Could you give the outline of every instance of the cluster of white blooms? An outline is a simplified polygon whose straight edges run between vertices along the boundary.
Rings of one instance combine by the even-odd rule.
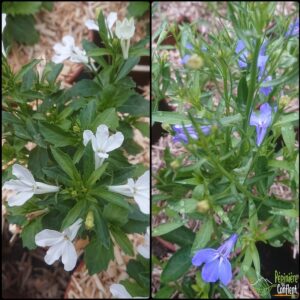
[[[76,236],[82,224],[82,219],[78,219],[74,224],[67,228],[62,232],[46,229],[38,233],[35,237],[35,241],[38,246],[49,248],[45,257],[45,262],[50,265],[61,257],[66,271],[70,271],[75,267],[77,259],[76,251],[72,242]],[[16,193],[8,197],[8,206],[21,206],[33,197],[33,195],[58,192],[60,187],[50,185],[40,182],[35,181],[34,177],[28,169],[18,164],[14,164],[12,168],[12,174],[18,179],[11,179],[3,184],[3,189],[12,190]],[[103,161],[109,157],[108,153],[120,147],[124,141],[124,137],[121,132],[117,132],[109,136],[109,130],[106,125],[102,124],[98,126],[95,136],[90,130],[83,131],[83,144],[86,146],[90,140],[95,156],[95,169],[99,168],[103,163]],[[149,185],[150,179],[150,174],[148,170],[144,174],[135,181],[129,177],[127,184],[116,186],[108,186],[109,190],[123,195],[127,197],[133,198],[143,213],[149,214],[150,208],[150,189]],[[139,246],[136,251],[149,260],[150,255],[150,245],[149,226],[145,237],[144,244]]]
[[[135,30],[134,20],[131,18],[129,21],[126,17],[122,22],[117,19],[117,12],[111,12],[107,17],[105,21],[108,31],[108,38],[113,37],[113,27],[116,23],[115,34],[120,41],[122,52],[124,59],[128,59],[129,50],[130,44],[130,39],[133,37]],[[72,62],[88,64],[88,58],[85,51],[80,49],[75,46],[74,38],[68,35],[63,37],[62,42],[55,44],[53,48],[55,52],[55,54],[51,60],[55,63],[61,63],[69,58]],[[99,31],[99,27],[97,23],[92,19],[88,19],[85,23],[86,27],[91,30]],[[3,22],[2,27],[3,29]]]

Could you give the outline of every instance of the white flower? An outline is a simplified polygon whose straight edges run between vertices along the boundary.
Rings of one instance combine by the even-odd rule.
[[[15,190],[16,194],[8,198],[8,206],[21,206],[27,201],[35,194],[41,194],[55,192],[59,191],[59,187],[50,185],[35,181],[30,171],[24,167],[18,164],[14,164],[12,168],[12,174],[18,178],[18,180],[12,179],[4,183],[2,189]]]
[[[84,50],[80,50],[79,48],[75,46],[75,42],[73,37],[71,36],[64,36],[62,40],[62,43],[59,43],[55,44],[53,48],[56,54],[53,56],[52,61],[57,64],[69,59],[73,62],[78,63],[82,63],[87,64],[88,62],[88,58]]]
[[[138,253],[144,257],[144,258],[149,259],[150,257],[150,231],[149,233],[150,228],[148,226],[147,229],[146,233],[144,237],[144,244],[138,246],[137,249]]]
[[[105,159],[109,157],[108,153],[120,147],[124,141],[124,137],[122,133],[118,132],[109,136],[109,131],[106,125],[103,124],[98,126],[95,136],[90,129],[83,132],[83,144],[86,146],[91,139],[93,149],[95,156],[95,169],[99,168],[103,163]]]
[[[46,229],[36,234],[35,238],[35,242],[38,246],[45,247],[49,246],[49,248],[44,259],[47,264],[50,265],[52,264],[62,256],[62,262],[66,271],[71,271],[75,267],[77,260],[77,255],[76,250],[72,242],[74,238],[75,238],[83,220],[80,218],[73,224],[69,227],[65,229],[62,233],[58,231]]]
[[[117,13],[115,12],[110,12],[105,21],[110,34],[112,37],[112,28],[115,23],[117,20]],[[93,20],[89,19],[85,22],[86,27],[90,30],[94,30],[99,31],[99,27],[97,23]]]
[[[112,295],[114,298],[125,299],[145,299],[149,297],[132,297],[128,292],[125,287],[121,284],[112,284],[110,287],[110,291]]]
[[[115,30],[116,36],[120,39],[122,51],[124,59],[128,59],[128,56],[130,44],[130,40],[133,36],[135,31],[134,21],[132,17],[129,21],[126,17],[123,21],[124,22],[120,22],[118,19],[116,23],[116,28]]]
[[[131,178],[129,178],[127,184],[123,185],[115,186],[107,186],[110,191],[118,193],[128,197],[133,197],[135,201],[138,205],[141,211],[145,214],[149,214],[150,208],[150,192],[149,188],[150,182],[150,175],[149,171],[146,171],[142,176],[138,178],[136,182]]]
[[[4,30],[4,29],[6,25],[6,14],[2,14],[2,35]],[[6,58],[6,53],[4,48],[3,41],[2,42],[2,53]]]

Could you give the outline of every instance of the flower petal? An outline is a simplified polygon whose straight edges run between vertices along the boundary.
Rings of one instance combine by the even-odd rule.
[[[90,130],[84,130],[83,135],[83,143],[85,147],[88,143],[88,142],[94,138],[94,135],[92,131]]]
[[[209,262],[217,258],[218,257],[218,253],[217,250],[209,248],[205,248],[207,249],[202,249],[197,252],[196,253],[193,257],[192,260],[192,264],[195,266],[200,266],[204,263]]]
[[[65,54],[63,55],[54,55],[51,60],[56,64],[62,63],[63,62],[68,59],[70,55],[69,54]]]
[[[33,187],[32,185],[28,185],[24,182],[20,180],[16,180],[12,179],[6,182],[5,182],[2,188],[3,189],[13,190],[17,192],[27,192],[32,191],[33,193]]]
[[[146,194],[141,192],[137,191],[135,195],[134,194],[134,199],[136,203],[137,203],[141,212],[145,214],[149,214],[150,212],[150,206],[149,193]]]
[[[12,168],[12,174],[15,176],[19,179],[30,185],[34,185],[35,183],[34,177],[32,175],[30,171],[26,168],[18,164],[14,164]]]
[[[117,13],[115,12],[110,12],[106,19],[106,22],[109,29],[111,29],[117,20]]]
[[[94,20],[90,19],[88,19],[87,21],[86,19],[85,26],[90,30],[94,30],[99,31],[99,27]]]
[[[150,172],[148,169],[144,174],[137,179],[136,184],[137,187],[145,187],[149,189],[150,181]]]
[[[148,259],[150,258],[150,249],[149,245],[148,245],[142,244],[144,245],[139,245],[137,248],[137,252],[145,258]]]
[[[124,286],[120,284],[112,284],[110,287],[110,291],[113,297],[123,299],[131,299],[132,297],[128,292]]]
[[[227,258],[223,257],[220,258],[219,267],[219,277],[221,282],[226,286],[231,281],[232,277],[232,270],[231,265]]]
[[[33,191],[30,191],[26,192],[20,192],[15,195],[13,195],[8,198],[8,205],[11,206],[20,206],[24,204],[26,202],[34,195]]]
[[[36,245],[41,246],[41,247],[52,246],[64,240],[64,235],[60,232],[53,230],[45,229],[35,235],[35,241]]]
[[[123,185],[113,186],[108,186],[108,190],[112,192],[118,193],[127,197],[133,197],[133,194],[130,188],[127,184]]]
[[[62,40],[63,44],[68,47],[74,47],[75,45],[75,41],[73,37],[69,35],[65,36],[64,36]]]
[[[63,252],[65,243],[66,243],[66,240],[62,240],[62,241],[50,247],[47,252],[45,257],[44,258],[45,262],[49,265],[53,264],[55,261],[59,259]]]
[[[80,228],[83,221],[84,220],[80,218],[70,226],[63,232],[66,233],[68,237],[71,241],[75,238],[78,232],[78,231]]]
[[[59,187],[57,186],[49,185],[44,183],[38,182],[36,182],[36,186],[37,188],[35,192],[35,194],[41,194],[55,192],[59,191]]]
[[[215,282],[218,280],[219,276],[219,259],[215,259],[205,264],[202,270],[202,279],[206,282]]]
[[[97,149],[101,149],[101,150],[105,149],[106,146],[108,141],[109,135],[109,131],[107,126],[103,124],[102,124],[98,126],[96,133]]]
[[[77,254],[74,246],[72,242],[66,240],[66,241],[64,244],[64,248],[62,254],[62,263],[63,261],[65,271],[70,271],[74,269],[76,265],[77,259]]]
[[[116,134],[111,135],[108,139],[108,140],[107,144],[105,148],[106,152],[109,152],[118,148],[121,146],[124,140],[124,137],[122,133],[121,132],[117,132]]]

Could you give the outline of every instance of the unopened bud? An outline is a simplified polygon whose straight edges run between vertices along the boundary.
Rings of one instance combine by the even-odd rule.
[[[290,101],[290,97],[285,95],[283,97],[282,95],[280,99],[279,100],[279,106],[282,110],[283,109],[288,105]]]
[[[72,128],[74,133],[80,132],[80,130],[79,126],[75,125],[74,124],[73,128]]]
[[[173,169],[178,169],[176,168],[180,167],[180,162],[177,160],[173,160],[175,161],[172,161],[170,165]]]
[[[209,209],[209,202],[206,200],[202,200],[204,201],[200,201],[197,205],[197,211],[201,213],[204,213],[208,211]]]
[[[193,54],[189,59],[186,65],[190,68],[193,69],[200,69],[203,65],[203,59],[199,56],[197,54]]]
[[[169,132],[173,131],[172,130],[171,126],[170,125],[166,123],[162,123],[162,125],[161,125],[163,129]]]
[[[91,230],[94,226],[94,216],[92,211],[89,211],[86,218],[85,222],[85,226],[87,230]]]

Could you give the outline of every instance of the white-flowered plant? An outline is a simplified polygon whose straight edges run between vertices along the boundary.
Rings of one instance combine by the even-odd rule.
[[[35,238],[35,242],[38,246],[43,247],[49,247],[49,248],[44,259],[47,264],[51,265],[57,260],[61,257],[64,268],[67,272],[73,270],[76,265],[77,259],[77,255],[75,247],[72,242],[76,236],[81,226],[83,220],[80,217],[77,221],[67,228],[62,232],[46,229],[36,234]]]
[[[144,237],[144,242],[143,244],[138,246],[137,248],[137,252],[145,258],[148,259],[150,258],[150,227],[147,227],[147,229],[146,233]]]
[[[150,212],[150,188],[149,184],[150,180],[150,173],[151,172],[147,171],[135,181],[131,178],[129,178],[127,184],[123,185],[113,186],[109,186],[108,189],[113,192],[121,194],[127,197],[132,197],[138,205],[141,211],[145,214],[149,214]]]
[[[2,35],[4,30],[4,29],[6,25],[6,14],[2,14]],[[5,49],[3,44],[3,40],[2,43],[2,53],[6,58],[6,54]]]
[[[35,195],[40,194],[51,193],[59,191],[59,187],[57,186],[50,185],[40,182],[36,182],[30,171],[24,167],[18,164],[14,164],[12,168],[12,174],[19,179],[12,179],[4,183],[2,189],[12,190],[16,193],[8,197],[8,206],[21,206]]]
[[[117,19],[115,33],[116,35],[120,40],[123,56],[124,59],[128,59],[129,50],[130,46],[130,39],[134,36],[135,28],[134,22],[133,18],[129,19],[129,21],[126,17],[122,22],[118,20]]]
[[[75,42],[73,37],[69,35],[63,37],[62,42],[63,43],[56,43],[53,48],[56,54],[52,57],[52,61],[57,64],[60,63],[64,62],[66,60],[70,59],[70,61],[77,63],[82,63],[87,64],[88,62],[88,58],[85,51],[80,49],[79,47],[75,46]]]
[[[103,164],[104,160],[110,157],[108,153],[120,147],[124,141],[124,137],[121,132],[117,132],[109,137],[109,130],[106,125],[102,124],[103,125],[98,126],[95,136],[91,130],[85,130],[83,133],[83,144],[86,146],[90,140],[91,141],[95,159],[95,169],[99,168]]]
[[[112,284],[110,287],[110,291],[112,295],[114,298],[123,299],[143,299],[148,297],[132,297],[124,286],[125,285],[119,284]]]
[[[9,223],[17,225],[21,232],[20,237],[24,248],[34,251],[38,246],[45,247],[45,262],[51,264],[60,259],[66,271],[74,270],[78,258],[74,246],[83,253],[82,258],[90,275],[96,274],[107,270],[115,258],[115,247],[130,257],[131,262],[126,269],[131,283],[139,289],[136,295],[134,287],[129,290],[132,295],[148,296],[149,282],[150,262],[141,255],[135,255],[137,250],[127,235],[144,233],[149,225],[149,215],[143,214],[135,202],[108,190],[108,186],[114,186],[127,182],[127,179],[142,173],[146,170],[142,162],[133,164],[129,157],[140,153],[141,149],[135,139],[136,129],[145,137],[149,136],[145,129],[150,124],[142,119],[149,117],[149,102],[135,89],[135,85],[141,85],[132,74],[140,57],[146,53],[145,45],[149,40],[148,36],[134,47],[134,54],[124,63],[121,48],[115,34],[116,13],[110,13],[106,20],[101,10],[95,23],[87,22],[87,26],[96,29],[100,26],[99,32],[101,43],[91,41],[85,36],[81,46],[74,41],[71,33],[54,46],[55,55],[51,61],[45,61],[42,57],[38,57],[17,71],[9,65],[9,60],[3,59],[2,67],[2,115],[3,153],[2,157],[4,185],[2,189],[11,190],[7,194],[8,200],[4,204]],[[71,87],[64,87],[59,80],[65,59],[80,64],[85,76],[79,75]],[[145,205],[149,206],[149,192],[144,196],[143,189],[132,193],[139,201],[146,197]],[[140,245],[139,251],[145,255],[147,236],[144,245]],[[131,264],[143,271],[139,273],[131,271]],[[144,184],[149,186],[150,176]],[[143,185],[137,183],[138,189]]]
[[[109,32],[108,37],[113,35],[112,30],[113,25],[114,25],[117,20],[117,13],[115,12],[110,12],[105,20],[106,25]],[[85,22],[86,27],[90,30],[94,30],[99,31],[99,25],[94,21],[95,20],[89,19]]]

